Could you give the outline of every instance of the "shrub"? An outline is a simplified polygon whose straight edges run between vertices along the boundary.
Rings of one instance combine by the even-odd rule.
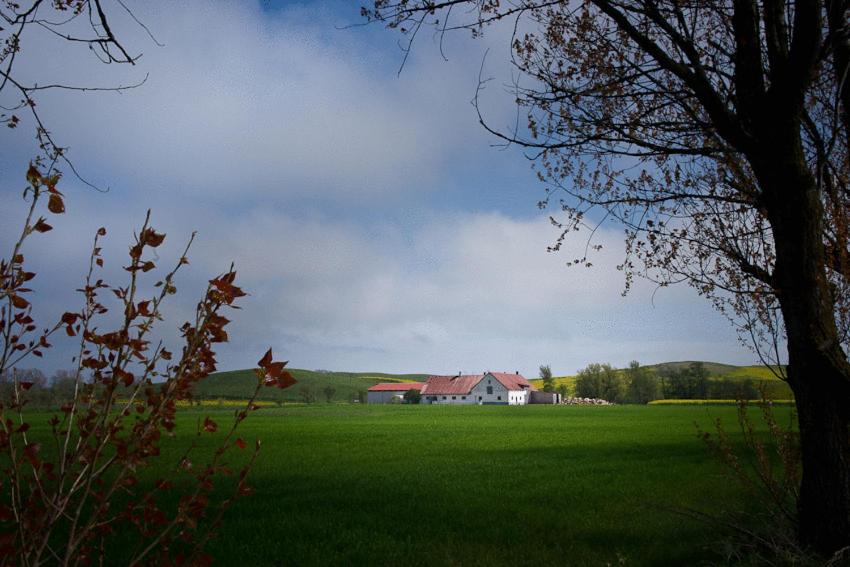
[[[713,517],[693,511],[687,511],[692,515],[720,526],[729,534],[722,547],[726,562],[743,562],[753,564],[811,565],[846,564],[846,548],[831,558],[817,557],[799,546],[797,538],[799,493],[802,470],[799,433],[796,426],[796,415],[792,412],[790,422],[783,426],[778,421],[773,411],[774,403],[763,394],[762,399],[756,402],[766,433],[759,431],[749,412],[752,402],[744,400],[738,402],[738,423],[744,439],[744,448],[739,450],[730,439],[719,418],[715,420],[713,434],[698,429],[699,435],[724,465],[729,476],[744,488],[755,512],[751,514],[727,512],[724,517]]]
[[[404,403],[409,404],[419,404],[421,400],[421,393],[418,389],[411,389],[406,391],[403,397]]]
[[[129,251],[128,282],[122,287],[111,287],[95,275],[103,265],[99,247],[106,229],[97,230],[82,291],[83,308],[63,313],[58,321],[40,331],[34,319],[28,282],[36,276],[26,269],[23,248],[31,236],[52,230],[45,218],[34,215],[45,200],[50,213],[64,213],[63,197],[56,187],[60,176],[44,174],[33,164],[27,174],[28,187],[23,195],[31,202],[22,233],[9,258],[0,260],[0,374],[9,377],[10,388],[0,406],[0,565],[76,564],[103,563],[110,536],[125,530],[137,530],[139,546],[126,550],[128,564],[208,564],[202,550],[234,499],[250,492],[246,478],[260,447],[259,439],[236,475],[232,495],[219,503],[211,499],[213,483],[228,471],[228,452],[249,445],[235,434],[240,423],[256,408],[255,397],[263,386],[289,387],[294,381],[281,362],[273,362],[271,349],[258,361],[256,389],[239,411],[210,457],[197,463],[191,447],[174,465],[175,477],[191,481],[174,483],[175,478],[159,478],[151,486],[141,482],[137,472],[159,456],[161,438],[175,429],[178,409],[192,400],[192,387],[216,369],[214,345],[228,340],[226,311],[245,293],[235,285],[236,272],[232,268],[210,281],[195,310],[194,320],[181,326],[183,348],[177,356],[150,338],[157,322],[162,320],[165,303],[176,291],[175,276],[186,261],[191,239],[174,267],[155,283],[153,297],[140,297],[144,279],[156,269],[153,252],[166,238],[151,226],[149,212]],[[49,421],[50,450],[43,450],[43,442],[30,436],[27,408],[34,383],[20,365],[42,354],[63,334],[77,342],[76,366],[57,383],[69,398]],[[100,326],[110,300],[117,303],[118,327],[108,331]],[[197,436],[215,433],[220,426],[207,416],[197,427]],[[175,484],[185,487],[176,493]]]

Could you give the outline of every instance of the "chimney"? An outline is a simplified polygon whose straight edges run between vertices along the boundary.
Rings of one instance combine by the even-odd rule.
[[[514,374],[519,375],[519,371],[518,370],[514,372],[516,373]]]

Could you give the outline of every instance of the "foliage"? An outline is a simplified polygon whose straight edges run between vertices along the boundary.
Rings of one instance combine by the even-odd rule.
[[[630,403],[645,404],[658,398],[660,394],[660,390],[658,382],[654,374],[644,367],[641,367],[637,361],[632,361],[628,369],[625,371],[627,383],[626,401]]]
[[[701,362],[694,362],[689,364],[687,368],[679,370],[665,370],[660,373],[663,394],[665,398],[702,399],[708,397],[708,387],[709,389],[708,374]]]
[[[411,388],[404,393],[403,399],[406,404],[419,404],[421,400],[421,394],[420,390]]]
[[[555,392],[555,387],[550,365],[541,365],[539,368],[539,376],[543,383],[542,391],[547,392]]]
[[[616,403],[623,401],[625,387],[622,379],[618,372],[609,364],[590,363],[586,368],[580,370],[576,378],[576,396],[581,397],[602,399]]]
[[[313,391],[311,387],[307,385],[303,385],[298,388],[298,393],[302,402],[305,403],[314,403],[316,400],[316,396]]]
[[[325,399],[328,403],[332,402],[336,393],[336,389],[329,385],[322,389]]]
[[[215,502],[209,495],[222,476],[235,474],[228,466],[229,451],[248,447],[234,432],[255,408],[254,399],[263,386],[289,387],[294,381],[281,362],[273,361],[270,349],[257,365],[254,391],[207,462],[193,463],[192,444],[153,485],[139,488],[139,471],[155,462],[164,436],[174,432],[179,404],[191,400],[193,387],[216,369],[215,344],[228,341],[226,311],[245,293],[235,285],[236,272],[232,269],[212,279],[196,307],[194,320],[181,326],[183,347],[177,356],[151,338],[169,297],[176,293],[175,276],[186,263],[191,238],[175,266],[154,284],[154,296],[142,297],[149,275],[156,271],[155,251],[166,239],[150,225],[149,213],[129,250],[127,285],[112,287],[96,276],[104,263],[99,245],[106,232],[102,227],[95,236],[85,282],[80,289],[84,302],[80,311],[68,311],[41,331],[34,320],[30,283],[37,275],[27,270],[23,250],[28,238],[52,230],[45,218],[35,214],[44,203],[51,214],[64,212],[63,195],[57,190],[58,174],[44,173],[31,164],[24,194],[31,204],[20,236],[8,258],[0,260],[0,373],[12,381],[0,403],[0,564],[38,565],[48,562],[72,565],[103,561],[106,542],[123,530],[136,530],[138,544],[132,550],[127,563],[200,564],[210,561],[202,550],[236,497],[248,494],[247,476],[260,448],[259,442],[236,474],[230,496]],[[32,426],[25,411],[30,393],[43,376],[23,369],[22,364],[43,354],[63,334],[79,344],[74,370],[57,374],[53,385],[70,397],[50,419],[48,439],[36,440],[27,433]],[[218,424],[207,416],[197,424],[197,439],[218,430]],[[181,479],[178,501],[173,499],[177,478]],[[114,319],[117,323],[115,330],[106,330]],[[106,307],[112,297],[118,308]],[[112,309],[118,317],[105,318]]]
[[[802,472],[799,434],[795,425],[794,412],[787,424],[781,425],[776,417],[772,402],[764,397],[756,403],[759,408],[763,424],[767,431],[766,437],[758,430],[749,412],[750,402],[744,400],[738,403],[738,423],[743,436],[745,451],[739,451],[725,430],[720,419],[715,419],[713,434],[698,428],[700,436],[724,465],[730,477],[744,488],[750,500],[759,504],[755,521],[739,514],[727,512],[724,517],[715,519],[732,533],[732,539],[726,544],[727,561],[746,561],[767,564],[821,565],[827,561],[800,547],[796,537],[797,533],[800,483]]]

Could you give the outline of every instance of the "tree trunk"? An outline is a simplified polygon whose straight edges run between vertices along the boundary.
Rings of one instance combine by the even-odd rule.
[[[850,460],[848,456],[848,424],[847,399],[844,387],[827,387],[826,383],[845,377],[836,376],[836,370],[823,360],[805,360],[791,365],[792,373],[802,374],[794,387],[801,437],[803,472],[799,503],[798,532],[800,543],[821,553],[829,555],[850,544]]]
[[[799,506],[799,540],[802,545],[823,554],[830,555],[850,544],[850,439],[848,435],[850,391],[850,364],[840,345],[834,314],[835,305],[831,285],[827,277],[823,233],[824,214],[820,190],[805,163],[800,145],[793,143],[780,149],[774,144],[770,169],[763,169],[762,186],[773,188],[766,192],[766,204],[773,231],[776,254],[774,285],[782,310],[787,336],[789,360],[788,379],[795,396],[800,428],[803,472]]]

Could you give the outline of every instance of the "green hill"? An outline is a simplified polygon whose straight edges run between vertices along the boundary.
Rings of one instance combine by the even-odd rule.
[[[358,397],[358,393],[379,382],[407,382],[424,381],[428,374],[393,374],[373,372],[359,373],[316,371],[300,369],[288,369],[298,383],[289,388],[282,390],[275,388],[262,388],[258,399],[262,401],[304,401],[311,397],[316,400],[325,401],[324,389],[330,387],[335,390],[333,399],[349,401]],[[195,386],[194,395],[200,399],[246,399],[253,390],[257,380],[252,369],[214,373]]]

